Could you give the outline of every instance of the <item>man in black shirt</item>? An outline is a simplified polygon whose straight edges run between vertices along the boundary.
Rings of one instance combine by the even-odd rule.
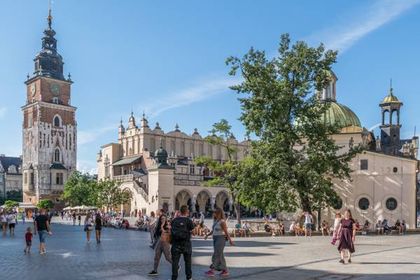
[[[181,216],[174,219],[171,224],[172,246],[171,250],[172,258],[172,280],[177,280],[178,276],[179,262],[181,255],[183,255],[185,263],[185,271],[187,280],[192,279],[192,270],[191,266],[192,262],[192,253],[191,236],[191,232],[194,228],[194,224],[189,217],[189,211],[187,206],[183,205],[180,210]]]
[[[47,234],[51,235],[52,234],[50,228],[49,222],[49,218],[46,213],[46,209],[41,209],[40,211],[40,215],[37,216],[34,221],[34,234],[35,236],[38,231],[40,243],[39,247],[40,253],[41,255],[46,253],[45,238]]]

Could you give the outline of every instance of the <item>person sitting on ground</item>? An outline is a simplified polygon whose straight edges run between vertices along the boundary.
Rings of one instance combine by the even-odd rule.
[[[267,221],[266,221],[264,225],[264,228],[265,232],[270,233],[272,233],[272,229],[270,225],[269,225]]]
[[[246,220],[244,223],[243,221],[242,228],[244,236],[245,237],[251,237],[251,230],[252,230],[248,222]]]
[[[295,228],[296,224],[295,221],[292,221],[292,222],[289,228],[289,234],[293,235],[294,233],[295,235]]]
[[[301,224],[297,223],[296,222],[294,230],[295,234],[295,236],[299,236],[303,235],[305,231],[304,230],[300,225]]]
[[[370,226],[370,222],[367,220],[366,220],[363,226],[362,231],[366,233],[369,232]]]
[[[329,230],[329,225],[327,221],[326,220],[323,220],[322,224],[321,222],[321,226],[322,236],[326,236],[325,235],[329,236],[330,232],[329,233],[330,228]]]
[[[279,236],[284,236],[285,234],[285,227],[282,221],[280,221],[277,228],[276,229],[277,232]]]
[[[382,234],[384,233],[384,228],[383,228],[381,220],[378,220],[377,224],[375,226],[378,236],[380,234]]]
[[[388,223],[387,219],[384,219],[382,223],[383,230],[384,234],[390,234],[391,232],[391,228],[388,224]]]
[[[402,228],[401,223],[399,219],[398,218],[393,228],[394,229],[399,232],[398,233],[398,234],[402,234],[403,229]]]
[[[407,225],[405,221],[406,220],[402,220],[401,227],[402,227],[402,231],[401,234],[405,234],[407,230]]]
[[[355,223],[356,231],[360,231],[361,230],[361,226],[358,220],[355,220]]]

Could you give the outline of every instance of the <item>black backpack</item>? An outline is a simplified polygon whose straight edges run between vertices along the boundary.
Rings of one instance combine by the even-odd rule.
[[[190,236],[190,232],[188,226],[188,218],[176,218],[172,221],[171,225],[171,229],[172,241],[179,242],[184,242],[189,240]]]

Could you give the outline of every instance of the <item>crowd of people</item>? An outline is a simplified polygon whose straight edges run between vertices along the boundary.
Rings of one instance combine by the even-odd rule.
[[[229,274],[224,253],[226,242],[234,245],[231,236],[248,237],[254,232],[248,221],[237,222],[230,233],[228,227],[228,222],[222,209],[216,208],[213,213],[213,224],[210,229],[205,223],[205,217],[203,213],[198,213],[191,217],[187,206],[182,206],[179,211],[167,213],[163,208],[156,212],[151,212],[150,217],[140,212],[134,225],[136,229],[150,232],[150,246],[154,251],[154,265],[148,276],[158,275],[159,264],[163,255],[172,268],[172,279],[178,279],[180,257],[183,256],[185,264],[185,273],[188,279],[192,278],[191,260],[192,254],[191,236],[199,236],[205,239],[212,235],[213,243],[213,253],[209,270],[204,274],[209,277],[215,276],[216,272],[220,272],[220,276],[228,276]],[[332,236],[331,244],[337,247],[340,254],[340,263],[352,263],[352,255],[355,251],[354,245],[357,232],[365,232],[372,231],[370,222],[366,220],[363,225],[352,218],[351,210],[347,210],[342,214],[337,212],[332,226],[325,220],[318,226],[323,236]],[[122,214],[114,212],[87,211],[83,221],[81,212],[60,212],[61,218],[71,221],[75,225],[83,226],[87,243],[90,243],[92,233],[94,230],[97,244],[101,243],[101,233],[103,227],[111,227],[121,229],[128,229],[130,225],[127,218]],[[27,227],[25,233],[25,244],[24,253],[28,255],[31,251],[33,235],[39,237],[39,253],[42,255],[46,254],[46,237],[52,235],[51,224],[52,213],[42,209],[34,217],[34,227]],[[292,221],[289,228],[288,234],[311,237],[314,226],[314,216],[308,212],[304,212],[297,221]],[[10,211],[0,210],[0,221],[4,237],[9,232],[10,236],[14,236],[14,229],[18,220],[18,213],[15,209]],[[389,226],[387,219],[377,222],[374,228],[378,234],[391,234],[393,230],[403,235],[407,229],[405,221],[396,221],[394,226]],[[263,221],[263,230],[273,236],[286,234],[286,226],[282,220],[273,221],[271,217],[266,216]]]

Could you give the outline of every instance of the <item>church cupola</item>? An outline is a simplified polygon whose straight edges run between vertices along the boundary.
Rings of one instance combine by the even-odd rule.
[[[148,125],[148,120],[146,118],[145,113],[143,113],[141,121],[141,128],[145,128],[148,127],[146,128],[150,127]],[[160,130],[159,124],[157,122],[157,128],[158,126]]]
[[[337,78],[333,71],[329,71],[328,75],[329,77],[329,84],[319,93],[320,97],[320,100],[325,101],[331,101],[335,102],[336,100],[336,83],[338,79]]]
[[[119,127],[119,131],[118,129],[120,135],[124,134],[125,132],[125,128],[123,124],[123,120],[121,119]]]
[[[134,114],[132,111],[129,119],[128,127],[129,129],[137,127],[136,126],[136,124]]]
[[[64,62],[61,56],[57,51],[57,41],[55,38],[56,32],[52,28],[52,20],[51,9],[49,9],[48,22],[48,28],[44,30],[44,36],[42,39],[42,48],[40,52],[36,56],[34,60],[35,64],[34,76],[40,76],[53,78],[61,80],[65,80],[63,73],[63,66]]]
[[[380,125],[381,133],[381,147],[383,152],[387,154],[394,155],[398,155],[400,148],[401,144],[400,137],[400,130],[401,126],[400,119],[400,111],[403,104],[394,94],[391,81],[390,87],[388,95],[384,98],[380,104],[382,118],[381,127]]]

